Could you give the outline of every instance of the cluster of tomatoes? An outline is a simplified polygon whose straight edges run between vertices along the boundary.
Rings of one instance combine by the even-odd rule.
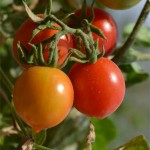
[[[18,114],[22,119],[25,122],[34,129],[35,132],[38,132],[43,129],[52,127],[58,124],[65,119],[72,107],[73,106],[85,115],[102,119],[107,116],[114,112],[120,105],[124,97],[125,91],[125,83],[124,78],[120,70],[116,64],[106,57],[111,54],[116,45],[117,41],[117,27],[115,22],[113,18],[108,13],[103,10],[98,8],[94,8],[94,19],[92,20],[92,24],[101,30],[107,39],[107,40],[102,39],[102,38],[94,33],[92,33],[93,39],[99,41],[98,48],[100,52],[104,45],[105,51],[105,55],[99,59],[94,64],[86,63],[83,64],[79,63],[75,63],[69,71],[68,75],[59,69],[46,66],[41,66],[23,65],[18,56],[18,49],[17,44],[19,40],[26,48],[26,53],[31,53],[32,47],[29,43],[33,44],[37,44],[51,37],[59,31],[54,29],[47,28],[38,33],[32,40],[30,40],[33,32],[38,26],[38,24],[34,23],[31,19],[27,19],[21,26],[16,33],[14,39],[13,48],[13,52],[16,59],[19,64],[25,69],[16,82],[14,87],[13,94],[13,100],[15,108]],[[58,60],[57,65],[61,65],[67,57],[69,52],[69,49],[73,47],[77,47],[76,40],[69,34],[66,36],[61,36],[57,45],[59,52],[59,56]],[[44,49],[43,54],[44,60],[47,61],[50,52],[48,47]],[[76,17],[81,18],[81,10],[78,10],[75,14]],[[71,25],[75,23],[73,20],[70,20],[68,24]],[[87,9],[86,15],[89,16],[89,9]],[[43,17],[41,14],[38,16]],[[56,23],[55,26],[59,26]],[[44,43],[42,47],[45,47]]]

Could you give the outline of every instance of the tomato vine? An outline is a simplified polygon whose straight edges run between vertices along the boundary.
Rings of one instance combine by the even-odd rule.
[[[95,41],[92,36],[92,31],[103,39],[107,41],[107,38],[102,31],[91,23],[94,17],[94,5],[95,1],[93,1],[91,8],[91,16],[88,18],[86,17],[82,19],[80,28],[74,28],[67,25],[64,20],[73,15],[68,13],[63,21],[52,14],[52,0],[49,0],[48,6],[43,17],[34,14],[25,2],[23,2],[26,11],[31,22],[36,24],[36,28],[33,30],[30,41],[27,41],[31,48],[30,50],[17,38],[17,45],[16,56],[23,67],[27,65],[29,69],[25,69],[14,85],[11,82],[0,67],[0,76],[9,93],[8,98],[2,88],[0,88],[0,94],[8,105],[12,114],[12,117],[15,122],[15,129],[25,143],[21,146],[31,146],[31,149],[51,150],[51,149],[35,142],[33,136],[31,129],[23,123],[25,122],[36,131],[55,126],[65,118],[71,109],[74,96],[74,107],[84,114],[91,117],[104,118],[114,112],[120,105],[123,99],[125,92],[125,82],[121,72],[117,66],[121,63],[121,59],[134,42],[136,37],[150,10],[150,1],[147,0],[143,9],[131,33],[123,45],[117,49],[111,59],[103,58],[105,50],[103,46],[101,51],[98,50],[98,40]],[[70,84],[65,86],[59,81],[62,79],[56,77],[62,69],[72,61],[76,63],[70,70],[68,76],[63,73],[65,79],[64,84]],[[91,149],[95,139],[95,133],[94,126],[90,122],[90,132],[87,137],[85,150]],[[45,39],[35,43],[30,42],[41,32],[46,29],[56,32]],[[66,40],[67,44],[61,43],[67,50],[67,54],[62,62],[58,64],[59,60],[60,52],[58,46],[61,38]],[[84,47],[84,50],[73,47],[71,43],[68,47],[70,35],[76,37],[80,37],[81,41],[79,46]],[[44,112],[44,120],[40,115],[41,105]],[[57,71],[47,71],[47,73],[42,75],[44,69],[48,70],[52,69],[56,69]],[[31,103],[30,96],[35,100],[30,108],[28,103]],[[115,84],[119,83],[117,87],[112,86],[109,78]],[[85,0],[81,8],[87,8]],[[86,16],[86,9],[83,9],[82,15]],[[30,73],[34,70],[36,65],[38,69],[31,75]],[[119,78],[115,73],[115,69],[118,69]],[[14,105],[9,98],[10,96],[14,100]],[[117,99],[117,103],[115,106],[113,99]],[[51,126],[49,122],[51,118],[53,118]],[[56,89],[60,92],[58,96],[55,90]],[[37,111],[38,117],[34,114],[36,109]],[[90,102],[93,96],[95,101]],[[49,123],[45,125],[45,119]],[[47,104],[48,110],[44,109]],[[56,110],[60,112],[55,115]],[[50,45],[45,47],[45,43]],[[44,52],[48,52],[45,57]],[[107,61],[110,65],[105,65]],[[65,88],[68,92],[64,93]],[[58,121],[56,116],[60,117]],[[107,97],[109,92],[110,98]],[[113,65],[115,61],[117,65]],[[51,82],[55,80],[55,84]],[[13,90],[13,98],[11,95]],[[50,107],[54,103],[54,107]],[[46,116],[51,116],[50,119]],[[57,80],[59,83],[56,85]],[[68,95],[71,93],[70,98]],[[63,94],[66,95],[62,98]],[[104,84],[107,87],[103,87]],[[47,89],[49,86],[49,92]],[[25,102],[23,106],[21,104]],[[18,117],[18,113],[21,118]],[[44,125],[41,125],[42,121]],[[37,101],[39,102],[37,106]],[[110,69],[115,68],[114,70]],[[105,103],[108,102],[108,105]],[[56,106],[59,105],[59,108]],[[54,119],[55,123],[53,124]]]

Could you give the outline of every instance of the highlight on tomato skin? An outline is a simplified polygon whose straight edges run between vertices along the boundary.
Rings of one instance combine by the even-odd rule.
[[[92,31],[92,35],[95,42],[97,39],[99,43],[98,46],[99,52],[100,50],[101,52],[104,45],[105,52],[104,56],[107,56],[111,54],[115,48],[118,40],[118,28],[116,22],[112,16],[110,14],[103,10],[99,8],[94,7],[94,18],[92,22],[90,23],[100,29],[105,36],[107,40],[102,39],[101,37],[93,32]],[[80,9],[81,10],[77,10],[74,15],[79,19],[79,23],[78,20],[75,20],[72,18],[68,21],[68,25],[74,27],[79,26],[81,27],[81,19],[84,19],[80,16],[82,16],[82,10]],[[87,9],[86,15],[86,19],[88,19],[90,15],[91,11],[89,7]],[[77,45],[76,39],[77,38],[73,37],[74,46],[75,48],[79,47]]]
[[[29,43],[33,44],[37,44],[47,39],[48,39],[58,32],[59,32],[59,30],[49,29],[48,28],[43,30],[40,32],[31,40],[32,34],[35,28],[36,29],[38,26],[38,24],[33,22],[31,19],[27,19],[19,28],[16,32],[14,37],[13,46],[13,51],[14,57],[21,67],[26,68],[28,68],[32,66],[22,64],[18,57],[18,49],[17,44],[19,40],[26,48],[28,53],[31,53],[32,49],[32,47]],[[65,35],[61,36],[57,46],[59,52],[59,56],[57,64],[58,66],[62,64],[68,55],[68,53],[69,49],[73,47],[73,42],[72,38],[70,34],[67,34],[67,38]],[[43,50],[47,45],[47,47],[43,53],[44,58],[45,62],[46,60],[47,62],[50,51],[49,53],[49,43],[45,44],[43,44]],[[38,16],[42,18],[45,16],[42,14],[38,14]],[[54,26],[59,27],[59,25],[55,23]]]
[[[96,0],[98,1],[104,5],[105,6],[112,9],[121,10],[128,9],[135,6],[136,5],[140,2],[142,1],[140,0]]]
[[[32,127],[35,132],[38,132],[44,129],[53,127],[55,126],[64,120],[67,116],[71,109],[73,104],[74,94],[72,83],[66,74],[60,70],[55,68],[45,67],[35,66],[37,67],[32,67],[28,69],[24,70],[20,77],[17,80],[14,86],[13,95],[13,102],[17,113],[23,121]]]
[[[124,98],[125,92],[125,83],[123,75],[117,65],[110,60],[102,57],[94,64],[80,64],[76,63],[71,69],[69,73],[69,76],[72,82],[74,90],[74,106],[77,110],[86,115],[92,117],[94,117],[102,119],[108,116],[114,112],[121,104]]]

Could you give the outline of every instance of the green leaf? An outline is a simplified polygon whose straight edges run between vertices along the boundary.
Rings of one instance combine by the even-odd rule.
[[[144,136],[143,135],[139,135],[141,136],[138,136],[134,138],[130,141],[127,143],[123,145],[118,148],[114,149],[117,150],[150,150],[150,148]]]
[[[127,87],[143,81],[147,79],[148,79],[149,76],[147,72],[146,74],[142,69],[137,62],[133,62],[135,63],[121,65],[119,66],[123,73],[125,77],[126,85]]]
[[[108,143],[113,140],[116,136],[116,128],[112,121],[110,119],[106,118],[102,120],[97,119],[93,119],[91,120],[95,128],[96,138],[96,139],[93,145],[93,150],[97,150],[101,149],[104,150],[108,150]]]
[[[81,114],[78,114],[78,113],[74,108],[71,112],[70,117],[66,119],[60,124],[57,126],[47,130],[48,131],[47,136],[48,136],[45,144],[46,144],[47,147],[52,147],[52,148],[60,150],[63,149],[69,145],[76,143],[74,142],[78,142],[78,143],[82,148],[77,150],[83,150],[84,145],[86,136],[87,136],[89,129],[89,119],[85,116]]]
[[[120,63],[123,64],[127,64],[137,61],[147,61],[148,60],[149,62],[150,58],[150,54],[143,53],[137,50],[130,48],[130,50],[129,48],[127,52],[126,50],[126,53],[122,56],[121,61]]]
[[[142,27],[140,31],[139,31],[135,40],[135,43],[134,44],[138,46],[149,47],[150,47],[150,28],[143,26]],[[128,24],[125,28],[123,34],[123,35],[125,38],[128,37],[132,30],[134,26],[134,24]]]
[[[47,26],[45,25],[39,25],[38,27],[34,29],[30,40],[31,42],[33,39],[38,33],[47,28]]]
[[[80,51],[76,49],[72,48],[69,50],[78,57],[83,59],[86,58],[86,55]]]
[[[11,4],[13,0],[1,0],[0,2],[0,6],[3,7]]]
[[[12,135],[1,137],[0,137],[2,141],[2,146],[0,143],[0,150],[16,150],[18,148],[19,144],[19,143],[21,139],[18,135],[19,134],[10,134]]]
[[[33,131],[33,136],[34,142],[40,145],[41,145],[45,142],[46,138],[46,130],[42,130],[42,131],[38,133],[34,133]]]

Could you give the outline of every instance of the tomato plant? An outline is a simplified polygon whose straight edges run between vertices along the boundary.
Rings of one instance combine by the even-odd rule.
[[[139,3],[141,0],[98,0],[99,2],[108,7],[112,9],[119,9],[119,10],[131,8],[132,7]]]
[[[110,60],[102,57],[94,64],[75,64],[71,69],[69,73],[69,76],[72,82],[75,96],[74,97],[74,106],[81,112],[87,115],[92,117],[103,118],[109,115],[115,111],[118,108],[122,101],[124,97],[125,91],[125,83],[124,78],[119,68]]]
[[[38,67],[32,67],[24,71],[20,77],[17,80],[14,86],[13,95],[13,100],[15,108],[19,116],[29,125],[37,132],[38,132],[43,129],[52,127],[60,123],[67,115],[72,107],[74,94],[72,85],[69,79],[66,74],[64,74],[61,70],[54,68],[45,67],[41,67],[37,66]]]
[[[133,13],[135,17],[132,16],[134,25],[127,25],[128,21],[123,19],[132,14],[132,10],[126,12],[117,20],[118,26],[124,22],[125,29],[120,28],[119,32],[122,40],[117,45],[116,51],[110,56],[117,42],[117,28],[115,21],[111,23],[108,19],[112,18],[109,14],[101,9],[100,1],[91,1],[91,10],[86,5],[86,0],[82,1],[76,0],[57,0],[52,5],[52,0],[44,1],[36,1],[20,2],[15,0],[5,2],[0,1],[1,14],[0,25],[0,61],[1,65],[0,70],[0,78],[2,81],[0,87],[0,149],[8,150],[21,149],[39,149],[37,150],[66,149],[72,147],[69,149],[88,150],[102,149],[103,150],[114,149],[118,150],[123,149],[140,149],[149,150],[149,145],[143,136],[138,136],[122,146],[117,146],[116,143],[123,143],[123,140],[129,138],[140,130],[149,138],[146,128],[146,121],[143,125],[139,120],[148,120],[147,115],[147,99],[142,97],[142,110],[137,112],[141,104],[141,97],[146,95],[147,84],[141,86],[146,88],[136,88],[136,84],[146,80],[149,76],[142,68],[146,69],[143,65],[141,69],[139,61],[146,61],[150,60],[150,56],[147,51],[150,46],[149,38],[148,36],[150,31],[148,27],[144,27],[143,24],[147,17],[150,10],[150,1],[146,0],[139,16],[140,9],[137,10],[138,13]],[[125,81],[127,89],[130,86],[135,85],[127,90],[126,100],[121,110],[114,113],[112,117],[106,117],[111,114],[119,107],[123,100],[125,92]],[[12,57],[10,50],[14,50],[14,55],[21,66],[26,68],[20,76],[21,69]],[[23,21],[26,13],[30,19],[24,21],[18,30],[18,22]],[[33,12],[40,13],[43,11],[45,15],[37,15],[43,19],[37,17]],[[108,40],[102,40],[100,29]],[[104,58],[101,52],[103,45],[106,51]],[[125,120],[124,129],[120,128],[122,123],[122,118]],[[12,48],[12,42],[13,34],[17,29]],[[70,79],[59,69],[61,69],[69,74]],[[118,138],[116,135],[118,127],[121,133]],[[76,9],[75,16],[71,15]],[[113,15],[119,12],[114,10]],[[111,29],[105,34],[106,29]],[[17,48],[18,41],[20,41],[19,47]],[[73,103],[76,109],[72,109]],[[123,0],[124,4],[129,1]],[[72,47],[73,41],[76,45]],[[82,11],[79,9],[82,4]],[[91,0],[87,0],[88,5]],[[77,64],[72,64],[73,60]],[[71,113],[66,117],[71,109]],[[129,134],[126,136],[127,129]],[[111,50],[111,44],[114,45]],[[47,9],[43,10],[46,5]],[[46,128],[50,129],[41,131]],[[71,21],[67,24],[67,20]],[[106,59],[108,55],[110,59]],[[119,64],[119,68],[115,64]],[[98,47],[98,40],[100,44]],[[35,131],[34,133],[31,128]]]
[[[116,46],[118,35],[118,31],[116,23],[112,16],[105,11],[101,9],[97,8],[94,8],[94,18],[92,22],[92,26],[93,25],[100,29],[105,36],[107,40],[105,40],[98,35],[96,33],[92,32],[93,38],[96,42],[97,39],[99,42],[99,47],[98,45],[99,51],[101,51],[104,44],[105,52],[105,56],[106,56],[112,53],[112,52]],[[75,16],[78,18],[76,20],[70,19],[68,24],[71,26],[76,26],[80,25],[81,28],[81,20],[83,19],[81,13],[82,15],[82,10],[78,10],[75,12]],[[86,17],[88,20],[88,16],[89,18],[91,12],[90,8],[88,8],[86,13]],[[77,47],[77,44],[75,40],[74,41],[74,46]]]
[[[28,53],[31,53],[32,49],[32,46],[28,43],[34,44],[38,44],[38,43],[48,39],[58,32],[60,30],[50,29],[47,28],[38,33],[30,42],[30,40],[32,36],[33,31],[38,27],[38,24],[33,22],[31,19],[27,19],[20,27],[16,32],[14,39],[13,46],[13,52],[15,57],[19,64],[25,68],[27,68],[30,66],[23,65],[20,61],[18,57],[18,49],[17,44],[19,40],[26,48]],[[60,37],[60,39],[57,46],[58,48],[59,54],[59,58],[57,64],[57,65],[61,65],[67,57],[69,48],[70,48],[73,46],[73,42],[71,37],[72,36],[68,34],[67,36],[64,35]],[[43,54],[45,61],[49,60],[48,59],[49,53],[49,44],[47,43],[48,44],[43,44]],[[39,14],[38,16],[40,17],[44,17],[43,14]],[[59,25],[55,23],[54,25],[55,27],[59,27]],[[48,48],[44,48],[44,47],[48,46],[46,47]]]

